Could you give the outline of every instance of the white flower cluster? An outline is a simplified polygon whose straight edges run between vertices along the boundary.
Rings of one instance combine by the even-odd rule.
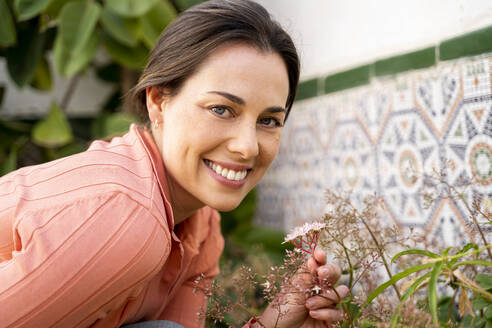
[[[284,242],[284,243],[289,242],[313,232],[317,232],[325,228],[326,224],[322,222],[308,222],[304,224],[304,225],[296,227],[285,237]]]

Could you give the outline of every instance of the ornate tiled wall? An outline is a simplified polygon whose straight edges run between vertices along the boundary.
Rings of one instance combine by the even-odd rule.
[[[387,210],[385,219],[396,223],[400,226],[417,226],[441,238],[447,243],[468,239],[468,218],[462,203],[447,199],[440,199],[429,208],[424,207],[421,191],[423,184],[422,174],[444,167],[446,159],[450,162],[447,177],[449,184],[458,185],[473,176],[478,183],[466,190],[469,205],[473,199],[480,199],[485,205],[490,206],[492,195],[492,54],[439,63],[429,68],[398,74],[389,78],[373,78],[367,85],[296,102],[284,130],[279,155],[259,187],[257,219],[263,223],[287,230],[303,222],[321,216],[325,204],[322,192],[328,188],[335,190],[352,190],[355,198],[361,199],[364,195],[375,193],[382,199]]]

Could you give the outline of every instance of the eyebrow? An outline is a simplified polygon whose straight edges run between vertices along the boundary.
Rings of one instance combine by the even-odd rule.
[[[233,102],[240,105],[245,105],[246,103],[243,99],[235,95],[226,92],[218,91],[210,91],[207,93],[217,94],[224,97]],[[286,113],[286,109],[282,107],[278,106],[274,106],[266,108],[264,112],[275,113]]]

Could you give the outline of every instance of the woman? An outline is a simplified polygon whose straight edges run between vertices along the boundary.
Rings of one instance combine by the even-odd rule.
[[[206,305],[206,297],[198,291],[210,284],[218,270],[218,260],[223,247],[217,210],[233,210],[258,182],[276,155],[282,129],[295,97],[299,74],[299,63],[295,48],[290,38],[259,4],[249,1],[214,0],[194,7],[179,16],[162,34],[134,91],[134,99],[152,123],[150,132],[133,124],[127,134],[110,142],[95,141],[86,152],[40,165],[20,169],[0,178],[0,323],[1,327],[117,327],[130,324],[164,326],[172,322],[188,327],[203,327],[203,319],[196,315]],[[338,300],[333,290],[322,291],[323,296],[287,295],[280,319],[276,306],[269,306],[260,318],[253,318],[246,326],[285,327],[321,327],[342,319],[342,312],[334,308]],[[334,285],[341,273],[338,267],[326,264],[325,253],[318,251],[306,264],[313,273]],[[300,273],[294,278],[308,289],[311,285],[311,275]],[[348,294],[346,286],[339,286],[338,293],[342,298]],[[204,277],[197,287],[195,281],[198,276]]]

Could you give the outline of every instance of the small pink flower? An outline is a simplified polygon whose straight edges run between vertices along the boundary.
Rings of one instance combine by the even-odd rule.
[[[322,222],[308,222],[301,226],[299,226],[293,229],[292,232],[287,235],[284,240],[284,243],[289,242],[293,244],[296,248],[301,250],[309,254],[313,254],[313,253],[316,248],[318,241],[320,231],[326,227],[326,224]]]

